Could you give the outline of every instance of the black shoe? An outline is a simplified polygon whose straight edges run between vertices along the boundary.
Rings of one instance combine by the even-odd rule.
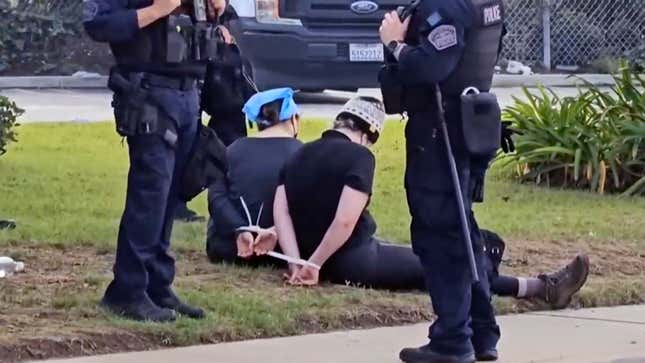
[[[179,204],[176,208],[174,215],[174,220],[188,223],[201,222],[206,221],[206,218],[197,214],[196,212],[189,209],[186,204]]]
[[[16,222],[13,220],[0,220],[0,230],[4,230],[2,229],[8,230],[12,230],[16,228]]]
[[[178,297],[173,295],[174,296],[167,297],[160,299],[154,299],[154,301],[158,306],[176,311],[177,313],[188,317],[194,319],[201,319],[205,318],[205,312],[201,308],[195,307],[188,305],[181,301]]]
[[[408,363],[476,363],[475,355],[471,353],[462,356],[441,354],[433,351],[430,349],[429,344],[418,348],[406,348],[401,351],[399,355],[401,361]]]
[[[589,258],[585,255],[578,255],[571,263],[555,273],[546,275],[540,275],[539,278],[546,284],[545,301],[550,304],[553,309],[565,309],[570,303],[574,294],[578,292],[586,282],[589,272],[590,265]]]
[[[176,320],[176,315],[175,311],[157,306],[148,298],[144,299],[139,302],[133,303],[115,303],[110,301],[104,297],[100,304],[101,307],[114,314],[137,321],[148,322],[155,322],[162,323],[171,322]]]
[[[476,353],[476,357],[477,361],[497,361],[498,359],[498,352],[495,348]]]

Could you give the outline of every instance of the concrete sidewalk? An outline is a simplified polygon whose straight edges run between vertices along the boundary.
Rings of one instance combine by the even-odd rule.
[[[112,94],[109,90],[101,89],[7,89],[0,90],[0,94],[8,97],[27,112],[18,119],[20,123],[43,122],[92,122],[113,120],[113,112],[111,105]],[[343,102],[355,93],[330,91],[319,95],[309,95],[298,99],[303,117],[310,118],[322,118],[329,119],[335,116]],[[493,90],[497,95],[502,106],[510,105],[513,101],[512,97],[524,97],[521,88],[508,88],[500,87]],[[560,96],[574,96],[578,94],[578,89],[570,87],[552,89]],[[381,94],[379,89],[361,89],[358,94],[381,98]]]
[[[645,363],[645,305],[637,306],[506,316],[499,318],[503,333],[500,349],[502,363],[555,362],[565,363]],[[413,326],[356,331],[232,343],[150,352],[123,354],[55,361],[61,363],[157,363],[170,362],[193,363],[341,363],[398,363],[398,350],[404,346],[425,344],[424,337],[427,332],[427,324]]]

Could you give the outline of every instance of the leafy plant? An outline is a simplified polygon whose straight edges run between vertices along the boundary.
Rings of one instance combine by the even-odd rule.
[[[523,89],[527,101],[514,98],[515,104],[504,111],[504,118],[513,122],[513,127],[524,134],[517,138],[517,150],[515,154],[500,156],[502,166],[513,168],[520,180],[553,186],[587,189],[600,193],[611,192],[621,192],[627,195],[645,194],[645,90],[645,78],[632,72],[624,63],[620,73],[614,77],[615,84],[608,93],[590,84],[588,89],[580,92],[577,97],[560,97],[548,89],[539,88],[537,95]]]
[[[22,75],[43,74],[70,74],[82,69],[88,71],[104,71],[111,60],[108,48],[91,41],[84,33],[81,20],[82,8],[82,0],[1,0],[0,5],[0,72]]]
[[[18,108],[16,104],[5,97],[0,96],[0,156],[6,153],[6,146],[11,142],[15,142],[17,141],[14,127],[18,125],[16,121],[18,116],[19,116],[25,111],[19,108]]]

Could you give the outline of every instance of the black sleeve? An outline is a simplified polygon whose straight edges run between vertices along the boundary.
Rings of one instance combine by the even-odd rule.
[[[228,185],[226,178],[220,178],[209,188],[208,201],[209,212],[212,217],[215,228],[225,234],[228,233],[234,233],[237,228],[239,227],[248,225],[248,222],[243,216],[238,206],[239,201],[233,200],[230,196]]]
[[[375,159],[373,154],[366,148],[361,148],[360,151],[355,158],[345,177],[345,185],[351,187],[351,188],[365,193],[371,196],[375,169]]]
[[[288,165],[288,163],[286,163],[281,169],[279,174],[278,181],[278,186],[284,185],[286,181],[286,172]]]

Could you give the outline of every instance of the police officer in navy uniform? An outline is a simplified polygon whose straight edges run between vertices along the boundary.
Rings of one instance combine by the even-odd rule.
[[[114,93],[113,104],[118,133],[128,139],[130,168],[128,176],[126,203],[119,230],[114,276],[102,301],[102,306],[112,312],[134,320],[164,322],[175,320],[177,313],[193,318],[203,318],[204,312],[181,301],[171,289],[175,274],[175,261],[169,252],[170,239],[174,210],[178,202],[178,182],[198,131],[199,105],[197,79],[203,75],[204,67],[192,57],[197,53],[184,43],[180,31],[192,17],[184,13],[180,0],[83,0],[83,20],[86,31],[94,40],[109,43],[117,65],[112,69],[109,84]],[[169,26],[171,15],[177,14],[177,26]]]
[[[402,89],[402,108],[410,116],[406,127],[407,151],[407,165],[405,183],[410,212],[412,216],[411,237],[414,251],[419,256],[426,272],[426,282],[437,318],[430,329],[430,343],[419,348],[408,348],[401,351],[400,357],[404,362],[423,363],[455,362],[464,363],[497,359],[496,345],[500,336],[491,301],[480,233],[471,209],[474,199],[482,199],[474,193],[483,182],[482,164],[487,166],[494,154],[484,157],[471,155],[465,143],[460,97],[466,88],[475,87],[481,92],[488,92],[491,85],[503,30],[503,5],[501,0],[421,0],[412,16],[402,20],[397,12],[386,14],[380,29],[381,39],[395,60],[394,77]],[[470,226],[470,230],[480,282],[474,283],[469,266],[455,193],[439,119],[437,100],[434,90],[438,84],[441,91],[449,133]]]

